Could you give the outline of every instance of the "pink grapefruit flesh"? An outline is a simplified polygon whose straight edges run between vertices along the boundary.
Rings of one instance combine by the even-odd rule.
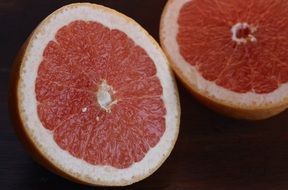
[[[233,1],[227,0],[192,0],[183,5],[180,11],[178,19],[179,29],[177,37],[177,41],[179,45],[181,54],[187,62],[196,67],[203,77],[207,80],[212,81],[220,86],[238,93],[254,92],[258,94],[263,94],[272,92],[280,86],[288,81],[288,63],[287,50],[288,46],[287,42],[288,26],[288,2],[276,0],[250,0],[246,1],[240,0]],[[232,40],[233,35],[237,40]]]
[[[63,27],[57,32],[55,40],[49,42],[43,54],[43,60],[39,67],[35,90],[38,104],[37,108],[40,119],[44,127],[50,130],[54,134],[54,139],[59,146],[74,156],[94,165],[108,165],[118,168],[126,168],[142,159],[150,148],[155,146],[165,131],[165,118],[166,110],[161,98],[162,90],[159,79],[156,75],[156,67],[143,48],[138,46],[124,33],[116,29],[112,30],[96,22],[87,22],[78,20]],[[101,94],[107,98],[101,102]]]

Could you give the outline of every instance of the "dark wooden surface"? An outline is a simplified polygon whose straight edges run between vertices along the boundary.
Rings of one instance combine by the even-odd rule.
[[[288,190],[288,111],[268,120],[255,122],[241,121],[227,118],[219,115],[209,110],[197,102],[178,81],[182,110],[180,134],[176,145],[171,155],[159,170],[150,177],[136,184],[123,189],[165,189],[170,190],[174,189],[213,190],[253,190],[257,189],[266,190]],[[14,58],[21,45],[37,24],[49,14],[58,8],[73,1],[46,0],[0,0],[0,112],[0,121],[1,125],[0,138],[0,190],[12,189],[29,190],[35,189],[39,190],[52,189],[95,189],[95,188],[79,185],[68,181],[48,171],[34,162],[24,150],[15,135],[9,119],[8,106],[8,96],[9,72]],[[159,18],[166,0],[105,0],[101,1],[94,1],[124,13],[138,21],[151,34],[158,40]]]

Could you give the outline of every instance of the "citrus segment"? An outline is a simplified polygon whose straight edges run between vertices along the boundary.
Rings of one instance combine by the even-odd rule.
[[[150,77],[152,77],[156,75],[156,69],[154,63],[144,50],[140,47],[136,45],[135,45],[131,47],[127,46],[129,47],[129,53],[128,51],[126,55],[119,54],[112,52],[112,60],[113,60],[118,63],[109,65],[109,69],[111,72],[110,76],[114,76],[112,77],[107,76],[107,82],[116,87],[121,87],[129,84],[136,81],[142,81],[146,80]],[[118,47],[114,50],[118,51]],[[117,56],[119,56],[119,59],[117,59]],[[113,59],[113,55],[115,56]]]
[[[47,98],[43,100],[39,94],[38,106],[38,113],[39,117],[42,122],[43,126],[51,130],[52,130],[59,125],[68,118],[72,115],[81,112],[81,109],[86,107],[90,105],[94,102],[89,92],[82,91],[60,86],[54,85],[55,88],[48,89],[51,92],[44,94]],[[46,84],[42,83],[44,85]],[[39,92],[40,95],[40,89]]]
[[[135,98],[148,97],[158,97],[162,95],[162,87],[160,86],[159,79],[155,76],[148,78],[145,80],[140,80],[132,82],[126,85],[121,86],[117,92],[116,94],[119,99]]]

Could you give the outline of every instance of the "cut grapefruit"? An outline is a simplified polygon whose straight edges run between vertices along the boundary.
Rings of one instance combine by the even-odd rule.
[[[233,0],[169,0],[166,5],[161,18],[160,31],[160,38],[161,44],[168,57],[175,72],[193,94],[205,104],[215,110],[233,117],[255,120],[267,118],[279,113],[287,108],[288,98],[288,60],[287,56],[288,40],[287,36],[288,32],[288,2],[275,0]]]
[[[53,171],[65,177],[78,182],[93,185],[121,186],[131,184],[145,178],[154,172],[164,161],[169,156],[178,136],[180,113],[178,95],[173,76],[170,71],[168,61],[158,45],[141,26],[131,19],[113,10],[99,5],[84,3],[68,5],[56,11],[46,18],[34,31],[23,47],[16,62],[16,70],[14,74],[15,106],[18,124],[17,130],[23,140],[37,160]]]

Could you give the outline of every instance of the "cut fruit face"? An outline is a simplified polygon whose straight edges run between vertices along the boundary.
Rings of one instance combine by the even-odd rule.
[[[71,178],[77,181],[97,185],[127,185],[143,179],[155,171],[169,155],[177,139],[180,115],[178,97],[173,77],[169,69],[166,58],[157,44],[141,27],[132,20],[110,9],[97,5],[83,3],[65,6],[52,14],[40,24],[30,38],[21,63],[18,87],[18,108],[25,133],[46,162],[50,162],[65,177]]]
[[[59,29],[54,40],[49,42],[44,51],[42,63],[40,64],[36,81],[36,95],[38,106],[38,114],[41,122],[45,128],[52,129],[54,139],[59,146],[73,155],[95,165],[108,165],[118,168],[126,168],[143,159],[146,153],[158,143],[165,130],[165,121],[166,109],[162,99],[163,90],[159,79],[156,75],[156,67],[144,49],[138,46],[124,33],[115,29],[111,30],[103,25],[93,21],[75,21]]]
[[[281,107],[287,103],[288,77],[284,77],[288,72],[288,60],[286,55],[288,38],[286,37],[288,21],[288,3],[283,1],[275,1],[255,0],[243,1],[239,0],[235,1],[221,0],[214,1],[204,0],[170,0],[167,4],[161,19],[160,37],[162,46],[170,58],[174,69],[179,76],[193,92],[212,101],[227,107],[237,107],[243,109],[260,109],[272,107]]]

